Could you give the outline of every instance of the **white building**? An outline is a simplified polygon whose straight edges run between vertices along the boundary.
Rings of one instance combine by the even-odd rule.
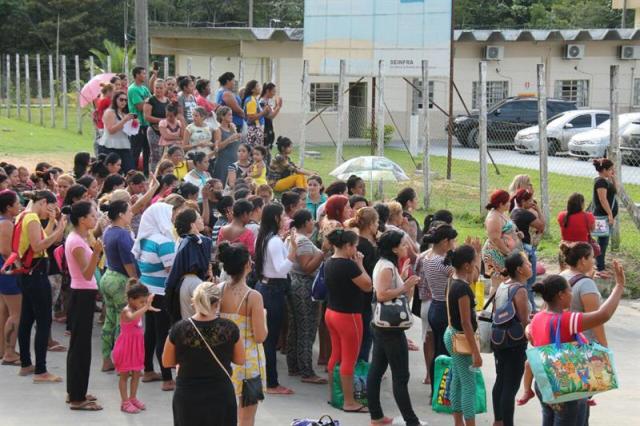
[[[462,98],[454,97],[454,113],[459,114],[476,107],[475,92],[478,79],[478,62],[488,60],[488,100],[491,105],[509,96],[536,93],[536,64],[546,64],[546,95],[578,102],[579,107],[608,108],[610,65],[620,65],[620,112],[640,110],[640,29],[597,29],[593,30],[509,30],[455,31],[455,73],[454,80]],[[231,70],[242,83],[252,79],[275,82],[284,101],[284,107],[276,125],[278,132],[296,139],[300,132],[301,112],[301,86],[303,47],[303,29],[151,27],[151,55],[175,56],[176,74],[190,74],[214,80],[223,72]],[[307,140],[311,142],[329,142],[335,133],[338,76],[313,76],[311,80],[311,112],[306,121],[324,108],[321,121],[318,117],[307,128]],[[400,134],[408,139],[410,116],[422,102],[413,87],[402,78],[392,77],[384,80],[384,100]],[[372,78],[349,76],[349,138],[362,139],[364,129],[370,122],[372,99]],[[447,111],[448,85],[447,80],[434,80],[431,88],[433,102],[430,119],[433,138],[445,138],[446,116],[440,109]],[[388,113],[384,123],[392,124]]]

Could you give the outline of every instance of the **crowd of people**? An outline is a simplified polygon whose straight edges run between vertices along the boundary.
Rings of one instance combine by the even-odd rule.
[[[66,387],[70,410],[100,411],[103,407],[96,396],[89,394],[94,315],[100,312],[102,372],[117,372],[122,412],[134,414],[147,408],[137,397],[139,382],[159,382],[162,391],[173,391],[174,425],[254,425],[263,394],[291,396],[297,391],[282,385],[278,377],[278,351],[285,353],[288,373],[305,384],[326,386],[331,401],[335,369],[339,374],[346,412],[369,413],[371,425],[392,424],[380,405],[380,389],[384,374],[390,367],[394,399],[407,426],[423,425],[414,411],[408,387],[410,377],[409,350],[423,350],[426,369],[425,396],[435,389],[434,360],[440,355],[452,356],[451,398],[455,425],[475,425],[475,370],[483,365],[475,335],[477,327],[475,283],[485,277],[491,284],[495,311],[513,302],[523,333],[505,345],[493,347],[497,377],[493,390],[494,426],[514,425],[514,409],[536,396],[525,354],[526,347],[549,344],[550,329],[560,317],[563,342],[582,330],[606,347],[605,322],[615,313],[625,282],[622,266],[605,267],[608,236],[590,237],[600,217],[612,225],[617,214],[615,173],[611,160],[596,159],[592,212],[585,211],[585,196],[575,193],[557,219],[562,235],[560,258],[561,273],[535,279],[545,268],[537,261],[536,248],[547,223],[537,204],[529,176],[516,176],[509,190],[495,190],[487,207],[485,243],[474,237],[459,245],[453,215],[444,209],[427,216],[422,225],[412,216],[419,202],[415,189],[403,188],[392,202],[367,198],[365,181],[355,176],[325,184],[316,172],[300,168],[291,161],[292,140],[275,136],[274,121],[283,104],[273,84],[251,81],[238,91],[232,72],[221,74],[218,91],[212,91],[208,80],[185,76],[163,80],[137,66],[130,86],[121,74],[105,85],[96,103],[94,153],[76,153],[72,172],[41,162],[33,171],[3,162],[0,174],[0,322],[2,365],[19,366],[19,376],[32,376],[33,383],[58,383],[64,380],[47,369],[47,352],[67,350]],[[411,300],[413,313],[422,320],[422,343],[407,339],[404,329],[372,324],[376,305],[400,298]],[[561,409],[542,403],[543,425],[586,426],[592,399],[561,403]],[[359,361],[369,362],[366,405],[354,397],[354,368]],[[594,279],[615,278],[612,294],[603,303]],[[67,325],[68,349],[52,337],[52,320]],[[326,297],[312,295],[319,280],[326,284]],[[453,349],[461,339],[470,348],[466,355]],[[540,294],[545,304],[538,307],[533,293]],[[321,348],[314,363],[316,335]],[[33,325],[35,364],[31,355]],[[522,396],[515,401],[524,376]]]

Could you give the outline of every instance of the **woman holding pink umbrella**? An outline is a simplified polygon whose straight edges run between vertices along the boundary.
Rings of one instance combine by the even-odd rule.
[[[94,103],[95,109],[93,115],[93,120],[96,130],[94,142],[94,155],[97,157],[100,152],[100,147],[99,142],[103,135],[104,131],[104,127],[103,116],[105,111],[110,107],[114,90],[114,86],[110,83],[102,84],[100,97],[95,100]]]

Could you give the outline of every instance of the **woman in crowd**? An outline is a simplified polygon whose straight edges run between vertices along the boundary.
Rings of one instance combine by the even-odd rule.
[[[99,98],[94,101],[95,109],[93,116],[93,119],[96,130],[94,142],[93,146],[94,150],[94,155],[97,157],[100,152],[100,147],[99,142],[103,135],[104,131],[104,124],[103,120],[104,112],[110,107],[112,100],[112,96],[114,92],[114,86],[108,82],[101,85],[100,95]]]
[[[155,334],[155,351],[158,361],[161,362],[163,345],[170,327],[170,323],[165,296],[166,281],[175,258],[175,250],[174,227],[172,221],[176,210],[172,205],[160,202],[151,206],[143,213],[138,233],[132,249],[140,271],[140,283],[145,285],[154,296],[153,307],[158,310],[145,313],[145,321],[151,332]],[[175,389],[175,383],[172,378],[171,369],[161,367],[162,381],[162,390],[169,391]],[[149,368],[152,364],[152,348],[147,347],[145,357],[145,372],[152,373]],[[145,340],[149,341],[151,337],[147,336]]]
[[[0,355],[2,355],[2,365],[20,365],[20,355],[15,351],[21,309],[22,297],[17,277],[9,274],[0,274],[0,340]],[[13,223],[21,208],[18,197],[15,192],[5,189],[0,192],[0,267],[4,265],[4,261],[11,255],[12,251]]]
[[[183,180],[184,178],[192,168],[193,166],[191,161],[185,159],[184,152],[181,146],[174,145],[167,148],[167,156],[170,161],[174,164],[174,174],[178,179]]]
[[[166,197],[175,191],[179,182],[178,178],[175,175],[171,174],[163,176],[160,180],[160,185],[157,190],[150,203],[153,204]]]
[[[502,308],[508,304],[513,304],[517,316],[512,320],[519,322],[523,332],[521,340],[514,340],[510,335],[505,337],[506,341],[500,346],[493,345],[496,369],[496,379],[492,392],[494,419],[494,425],[503,426],[514,426],[514,419],[515,397],[525,370],[527,341],[524,337],[524,331],[527,326],[531,309],[529,300],[527,284],[533,273],[533,265],[529,262],[528,257],[525,253],[515,251],[505,258],[505,270],[502,274],[507,277],[507,281],[501,283],[496,292],[494,305],[496,310]],[[527,191],[522,189],[518,191]]]
[[[404,228],[408,228],[408,220],[404,215],[404,211],[401,204],[395,201],[386,203],[389,210],[389,215],[386,224],[385,230],[395,230],[404,234],[405,236],[405,241],[409,247],[408,258],[399,260],[404,264],[407,260],[405,259],[415,260],[419,252],[419,247],[417,243],[410,235]]]
[[[95,308],[95,300],[98,293],[98,288],[95,276],[96,269],[102,255],[102,242],[98,239],[91,248],[89,244],[89,234],[95,227],[97,223],[97,215],[94,205],[91,201],[80,201],[66,208],[65,214],[69,214],[73,230],[67,237],[65,241],[65,256],[71,281],[71,298],[68,318],[71,334],[66,366],[67,374],[67,388],[68,400],[71,410],[97,411],[103,408],[95,402],[96,398],[87,394],[91,362],[91,355],[93,320]]]
[[[237,406],[231,374],[231,362],[237,365],[243,365],[245,361],[245,351],[238,327],[230,320],[218,317],[219,303],[222,296],[222,290],[211,282],[203,282],[194,290],[193,303],[196,313],[192,316],[180,321],[173,326],[164,346],[162,362],[166,369],[179,365],[176,390],[173,396],[173,418],[175,426],[207,426],[211,425],[234,426],[238,425]]]
[[[103,362],[102,371],[112,371],[114,367],[111,358],[111,354],[119,329],[119,316],[126,303],[126,285],[130,278],[138,278],[138,272],[134,256],[131,252],[134,242],[129,228],[132,218],[132,211],[127,201],[113,201],[108,206],[108,217],[112,224],[106,229],[103,235],[104,248],[107,268],[100,281],[100,289],[105,306],[106,314],[102,329],[102,350]]]
[[[407,426],[418,426],[422,424],[413,410],[408,389],[409,376],[409,366],[408,345],[404,330],[380,328],[373,326],[374,340],[372,360],[367,380],[367,394],[372,425],[392,424],[392,419],[384,416],[380,402],[380,387],[383,376],[390,365],[392,376],[393,396]],[[373,280],[376,302],[381,303],[390,301],[404,295],[409,300],[420,278],[414,275],[410,277],[400,272],[397,267],[399,259],[407,256],[408,245],[404,242],[403,234],[392,230],[384,233],[380,238],[378,244],[380,259],[375,266]]]
[[[349,196],[354,195],[366,196],[366,186],[364,180],[360,177],[355,175],[351,175],[347,180],[346,184]]]
[[[289,229],[291,221],[293,220],[293,216],[295,213],[303,208],[303,203],[299,194],[292,191],[288,191],[283,193],[281,197],[281,203],[284,207],[286,219],[287,224],[285,229]]]
[[[603,158],[593,160],[594,166],[599,176],[594,180],[593,199],[593,213],[596,218],[600,217],[602,218],[606,217],[610,232],[614,224],[618,213],[618,204],[616,198],[617,190],[614,164],[610,159]],[[609,240],[609,235],[604,236],[600,236],[596,239],[600,247],[600,253],[596,258],[596,266],[597,268],[596,277],[605,279],[610,278],[610,274],[605,270],[605,258]]]
[[[159,121],[158,126],[158,130],[160,137],[157,143],[158,145],[158,150],[164,154],[168,148],[180,144],[183,139],[183,134],[184,128],[182,123],[178,118],[178,107],[172,103],[168,103],[165,108],[165,118]]]
[[[530,176],[525,174],[520,175],[516,175],[513,179],[508,189],[508,191],[511,196],[515,195],[518,190],[523,189],[527,190],[533,194],[534,190],[531,180]]]
[[[167,279],[166,294],[167,309],[172,324],[195,314],[191,301],[195,288],[201,283],[211,278],[211,269],[210,265],[212,248],[212,242],[210,238],[203,235],[204,225],[202,217],[195,210],[188,208],[177,214],[175,221],[176,232],[180,237],[180,242],[178,246],[171,270]]]
[[[411,212],[415,210],[418,206],[417,193],[413,188],[404,188],[397,194],[396,201],[402,206],[403,216],[406,220],[403,230],[405,230],[411,239],[417,243],[421,242],[423,234],[420,226],[417,220],[412,216]]]
[[[536,311],[536,306],[533,292],[531,289],[537,278],[537,270],[536,272],[537,261],[536,248],[532,237],[534,232],[541,234],[544,232],[546,225],[544,217],[537,204],[533,199],[533,193],[526,189],[519,189],[511,199],[512,206],[511,213],[511,219],[522,234],[522,243],[531,264],[532,274],[529,278],[526,283],[530,303],[533,310]]]
[[[67,174],[62,174],[64,175],[59,176],[57,180],[57,194],[56,194],[58,201],[58,207],[61,208],[64,204],[64,200],[69,189],[75,183],[75,179],[71,175]]]
[[[97,199],[101,199],[105,195],[111,194],[115,190],[120,189],[124,189],[125,185],[125,179],[121,175],[115,174],[107,176],[102,186],[102,191],[98,194]]]
[[[270,152],[272,146],[275,141],[275,131],[273,125],[273,121],[277,116],[282,108],[283,102],[281,97],[276,95],[276,84],[269,82],[263,85],[262,91],[259,102],[263,110],[267,109],[267,105],[270,107],[269,112],[264,117],[264,145],[268,150]],[[270,158],[267,158],[267,164],[270,164]]]
[[[230,223],[220,228],[216,245],[218,246],[225,241],[231,243],[241,243],[247,248],[251,256],[254,256],[255,252],[255,238],[253,232],[246,227],[250,220],[250,216],[254,206],[248,200],[237,200],[233,205],[233,219]]]
[[[238,132],[241,132],[244,124],[244,113],[240,96],[234,92],[236,84],[235,75],[231,72],[224,72],[218,79],[220,87],[216,93],[215,101],[219,106],[219,108],[225,106],[231,109],[233,114],[233,123]]]
[[[226,225],[232,222],[233,218],[233,208],[234,200],[232,196],[222,196],[219,200],[216,205],[218,216],[213,226],[211,235],[214,245],[217,243],[219,233],[221,228]]]
[[[216,154],[216,162],[213,171],[213,177],[219,179],[223,182],[227,182],[227,177],[230,166],[234,164],[238,159],[238,153],[240,142],[242,138],[241,134],[234,124],[232,110],[228,107],[224,106],[218,108],[216,112],[217,121],[221,124],[214,134],[214,139]],[[236,173],[236,178],[240,177]]]
[[[590,242],[590,232],[595,228],[595,219],[592,213],[584,211],[585,200],[583,195],[579,193],[573,193],[568,200],[566,210],[559,213],[557,219],[560,228],[562,240],[568,242]]]
[[[575,334],[601,326],[611,318],[616,310],[624,292],[625,282],[625,274],[622,266],[615,260],[612,265],[615,273],[615,284],[609,297],[596,311],[585,313],[571,311],[572,301],[572,290],[570,285],[563,276],[551,275],[545,278],[542,283],[534,284],[534,291],[540,294],[546,303],[546,308],[535,315],[531,321],[528,335],[531,345],[537,347],[551,344],[551,330],[555,330],[559,320],[560,334],[560,339],[563,344],[575,340]],[[541,402],[543,421],[544,425],[580,426],[586,424],[588,416],[587,398],[563,403],[551,405]],[[536,391],[541,401],[540,392]]]
[[[443,224],[429,229],[424,238],[424,242],[432,247],[421,256],[419,271],[421,279],[419,285],[420,297],[422,301],[421,311],[423,342],[427,341],[430,333],[432,337],[432,347],[430,353],[426,355],[428,367],[428,377],[431,381],[432,392],[436,385],[434,381],[434,359],[441,355],[450,355],[445,347],[444,336],[447,328],[446,293],[448,283],[454,272],[454,268],[445,262],[447,253],[456,248],[457,231],[451,225]]]
[[[135,168],[135,164],[131,152],[131,144],[127,135],[123,130],[125,124],[135,118],[135,115],[128,112],[127,102],[128,100],[126,92],[115,92],[112,100],[111,107],[106,110],[103,117],[104,127],[104,132],[99,144],[104,153],[117,153],[122,160],[122,168],[124,174],[130,170]],[[76,173],[76,180],[83,176]]]
[[[175,166],[171,160],[167,159],[162,159],[159,163],[157,167],[157,170],[155,175],[158,180],[164,176],[169,175],[173,175],[175,176],[174,172],[175,170]]]
[[[288,138],[281,136],[277,140],[276,145],[278,150],[278,154],[271,162],[269,167],[268,176],[269,183],[276,192],[283,192],[295,187],[300,188],[306,188],[307,184],[307,180],[306,176],[316,174],[297,167],[291,160],[290,156],[293,150],[292,141]]]
[[[259,232],[256,242],[255,269],[259,281],[256,285],[256,289],[261,293],[267,313],[267,323],[268,335],[264,343],[264,347],[266,360],[267,386],[266,392],[273,394],[290,395],[294,393],[292,390],[280,385],[278,381],[276,348],[280,335],[283,319],[283,312],[285,304],[285,293],[290,285],[288,275],[292,268],[297,256],[297,240],[295,231],[291,230],[288,249],[281,237],[285,230],[285,218],[282,206],[275,204],[268,204],[263,210]]]
[[[147,130],[147,137],[150,149],[150,160],[149,164],[150,170],[155,170],[162,156],[162,147],[160,143],[161,136],[159,124],[166,116],[166,109],[170,102],[166,95],[166,90],[164,80],[157,78],[155,82],[153,95],[145,101],[143,108],[144,119],[150,124]],[[166,125],[164,130],[167,131]]]
[[[312,300],[311,293],[313,282],[319,267],[324,258],[322,251],[315,246],[310,239],[314,229],[314,223],[308,210],[303,209],[296,211],[290,226],[296,230],[297,240],[297,255],[290,274],[291,280],[291,288],[288,299],[288,335],[287,364],[290,375],[301,376],[301,381],[306,383],[321,384],[326,384],[327,380],[317,375],[314,370],[312,360],[315,337],[318,326],[318,319],[319,303]]]
[[[324,193],[323,183],[321,177],[317,175],[309,176],[307,183],[307,187],[306,208],[311,214],[314,221],[318,220],[317,211],[319,206],[323,204],[327,201],[327,197]]]
[[[228,166],[227,174],[226,187],[230,188],[234,188],[237,179],[245,179],[252,165],[251,152],[251,147],[245,143],[240,143],[237,150],[237,160]]]
[[[334,369],[339,362],[341,384],[344,395],[344,404],[342,408],[345,412],[368,412],[367,407],[354,400],[353,383],[354,370],[360,350],[363,332],[362,315],[363,292],[372,292],[372,282],[363,265],[363,255],[357,251],[358,236],[355,232],[341,229],[335,229],[325,237],[333,248],[334,252],[331,258],[326,261],[324,267],[325,280],[327,287],[327,308],[325,314],[325,320],[331,339],[331,356],[328,363],[329,379],[329,400],[333,386],[333,375]]]
[[[252,270],[252,264],[249,252],[244,245],[223,243],[218,248],[218,258],[229,278],[221,286],[220,317],[233,321],[238,327],[243,344],[245,360],[243,365],[234,366],[232,378],[238,400],[238,426],[254,426],[258,403],[247,406],[242,405],[242,394],[243,380],[250,380],[258,376],[264,383],[265,375],[265,358],[263,349],[261,344],[266,340],[267,333],[262,296],[257,291],[250,289],[246,282],[246,277]]]
[[[193,113],[198,106],[194,93],[195,89],[195,84],[192,78],[188,77],[179,78],[178,84],[181,92],[177,99],[179,118],[185,129],[196,120]],[[203,122],[206,117],[206,110],[202,110],[205,112],[201,116]]]
[[[205,122],[206,112],[203,107],[197,107],[192,111],[193,121],[186,126],[183,136],[182,146],[185,151],[190,151],[195,153],[202,152],[208,157],[213,151],[213,136],[211,130]]]
[[[103,163],[105,166],[109,175],[116,174],[120,173],[122,166],[122,161],[120,157],[117,153],[112,152],[107,155],[104,159]]]
[[[46,364],[46,358],[52,318],[52,291],[48,276],[48,259],[46,251],[50,246],[62,239],[66,225],[66,219],[64,215],[57,219],[57,200],[55,195],[48,191],[36,191],[27,209],[15,221],[21,223],[21,236],[18,255],[22,258],[29,249],[33,252],[33,263],[29,273],[20,275],[20,287],[22,294],[21,314],[18,331],[18,340],[20,352],[21,367],[19,375],[24,376],[34,374],[33,383],[50,383],[61,382],[62,378],[47,371]],[[32,364],[30,347],[31,343],[31,331],[35,322],[36,328],[34,345],[36,364]],[[43,229],[40,220],[48,220],[47,226]]]
[[[261,91],[260,84],[255,80],[251,80],[245,85],[244,92],[243,109],[245,114],[245,118],[247,126],[247,141],[250,146],[264,146],[264,117],[269,114],[270,108],[269,104],[263,105],[257,101]]]
[[[89,168],[91,161],[91,157],[90,153],[86,152],[79,152],[75,154],[73,164],[74,162],[73,169],[73,176],[76,180],[85,175]]]
[[[192,154],[193,164],[194,168],[184,177],[184,182],[194,184],[198,189],[197,201],[202,201],[202,189],[207,183],[211,179],[211,175],[209,173],[209,157],[203,152],[197,152]]]
[[[447,259],[455,269],[454,274],[447,290],[447,307],[449,319],[449,325],[444,337],[445,345],[452,357],[452,379],[450,397],[453,414],[456,425],[475,426],[475,401],[476,397],[475,370],[483,366],[479,348],[474,337],[477,325],[474,293],[469,286],[479,278],[481,258],[479,254],[480,244],[478,240],[474,240],[471,245],[467,244],[461,246],[447,254]],[[453,349],[453,334],[462,333],[468,346],[471,350],[471,355],[455,353]]]
[[[482,256],[487,273],[491,274],[492,283],[492,287],[496,287],[504,280],[501,274],[504,269],[504,258],[514,250],[522,248],[522,244],[517,233],[518,230],[512,220],[507,214],[510,204],[510,198],[509,193],[503,190],[496,190],[491,194],[489,202],[485,208],[489,211],[485,220],[485,228],[487,232],[487,239],[482,249]]]

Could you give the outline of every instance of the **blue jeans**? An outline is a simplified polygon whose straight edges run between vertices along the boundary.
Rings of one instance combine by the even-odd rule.
[[[605,257],[610,237],[611,236],[602,236],[597,238],[597,240],[601,250],[601,254],[596,257],[596,265],[598,271],[605,271]]]
[[[432,329],[434,344],[434,356],[429,368],[429,377],[434,378],[435,359],[440,355],[450,355],[445,345],[444,338],[445,333],[448,326],[446,302],[433,299],[428,312],[428,321]],[[435,380],[431,380],[432,392],[435,386]]]
[[[538,397],[541,402],[543,418],[542,426],[584,426],[587,422],[588,408],[587,399],[583,399],[562,403],[555,407],[557,409],[554,409],[549,405],[542,402],[542,397],[536,384],[535,390]]]
[[[530,303],[531,304],[532,312],[536,312],[537,310],[535,302],[534,293],[532,290],[532,286],[535,284],[537,277],[537,273],[536,269],[537,265],[537,259],[536,248],[529,244],[525,244],[524,247],[525,252],[528,254],[528,258],[531,264],[532,271],[532,275],[526,283],[526,286]]]
[[[285,295],[288,284],[288,279],[269,279],[268,283],[258,282],[255,289],[262,295],[265,308],[267,312],[267,322],[268,334],[264,344],[264,349],[266,361],[267,387],[274,388],[279,386],[277,368],[277,346],[284,318],[284,310],[286,302]]]

